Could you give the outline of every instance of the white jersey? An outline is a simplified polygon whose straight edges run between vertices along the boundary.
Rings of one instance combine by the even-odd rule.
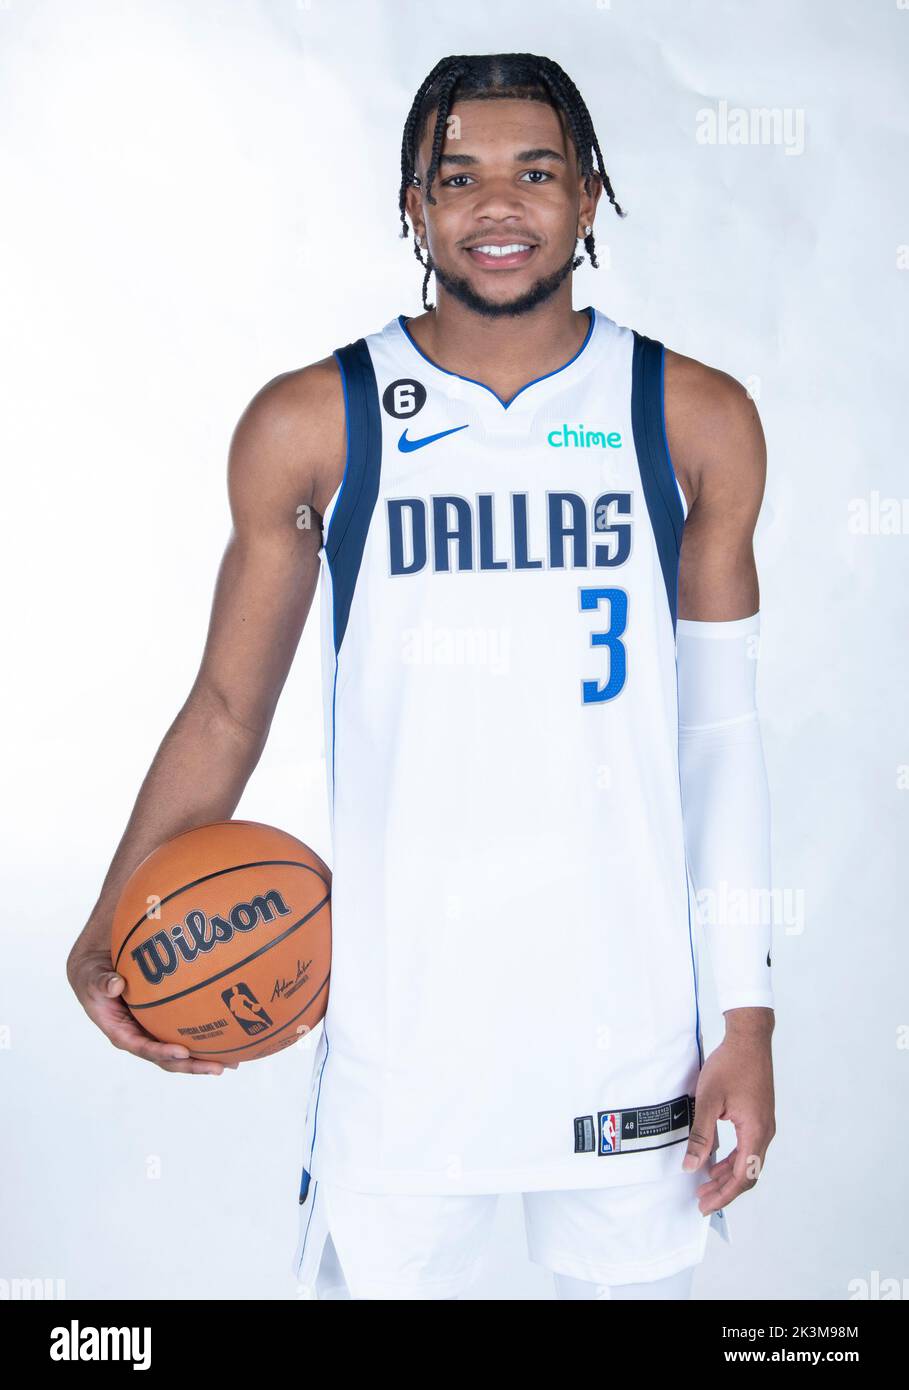
[[[403,316],[335,353],[344,382],[348,450],[342,484],[326,510],[321,558],[326,751],[333,822],[333,954],[330,993],[307,1112],[302,1201],[312,1175],[354,1190],[407,1193],[473,1193],[597,1187],[656,1179],[680,1170],[702,1053],[679,781],[675,615],[684,501],[669,459],[663,419],[663,347],[589,308],[590,326],[582,348],[561,368],[526,385],[506,404],[487,386],[438,367],[415,345]]]

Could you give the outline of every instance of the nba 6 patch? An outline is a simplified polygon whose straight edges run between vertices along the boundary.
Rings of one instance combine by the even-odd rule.
[[[601,1156],[629,1152],[639,1152],[684,1141],[688,1137],[694,1114],[694,1097],[684,1096],[654,1105],[597,1112],[596,1152]],[[579,1121],[575,1119],[575,1152],[588,1152],[592,1150],[578,1148],[578,1129]]]

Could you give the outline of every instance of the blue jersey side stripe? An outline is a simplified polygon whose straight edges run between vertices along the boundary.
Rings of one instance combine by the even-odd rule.
[[[677,617],[678,572],[682,532],[685,518],[668,449],[665,430],[663,397],[664,381],[664,346],[635,332],[632,367],[632,427],[647,509],[658,550],[674,631]]]

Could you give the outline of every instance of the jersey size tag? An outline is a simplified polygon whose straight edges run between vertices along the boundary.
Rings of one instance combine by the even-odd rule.
[[[669,1101],[653,1105],[598,1112],[595,1151],[601,1156],[630,1152],[639,1152],[681,1142],[688,1137],[694,1113],[694,1097],[682,1096]],[[579,1125],[584,1122],[575,1119],[575,1152],[592,1152],[592,1147],[579,1147]]]
[[[575,1138],[574,1149],[576,1153],[594,1152],[596,1147],[594,1119],[592,1115],[574,1118],[574,1134]]]

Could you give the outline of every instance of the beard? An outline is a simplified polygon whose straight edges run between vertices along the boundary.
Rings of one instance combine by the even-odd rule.
[[[474,312],[486,318],[515,317],[526,314],[551,298],[573,269],[582,264],[583,258],[572,253],[567,261],[554,272],[537,280],[530,288],[511,300],[503,302],[492,301],[477,292],[467,279],[450,273],[430,260],[431,266],[438,283],[454,298]]]

